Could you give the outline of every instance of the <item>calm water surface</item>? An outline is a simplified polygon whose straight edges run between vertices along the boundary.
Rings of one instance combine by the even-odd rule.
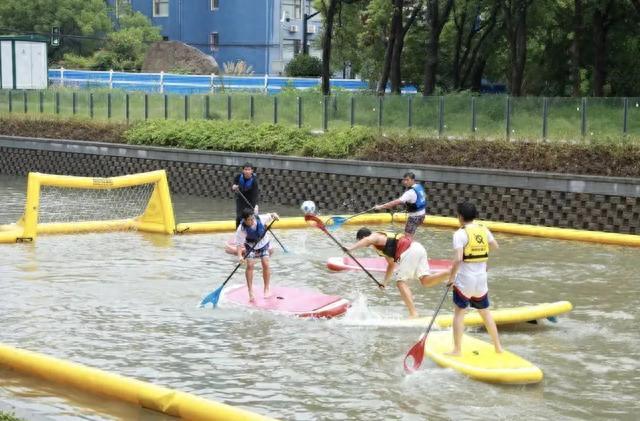
[[[396,289],[381,293],[363,273],[329,273],[324,266],[327,258],[341,253],[320,230],[276,230],[292,253],[273,256],[273,282],[280,285],[306,287],[352,299],[355,308],[343,320],[302,320],[222,306],[215,310],[197,308],[200,299],[220,285],[236,265],[233,257],[224,253],[223,244],[229,234],[205,234],[168,237],[136,232],[42,236],[33,244],[0,244],[0,342],[184,391],[282,419],[308,420],[425,419],[637,419],[640,394],[640,339],[637,326],[640,279],[638,275],[639,249],[495,234],[502,247],[491,263],[490,292],[495,308],[569,299],[576,308],[556,324],[524,325],[500,329],[505,347],[538,365],[545,372],[544,382],[533,386],[503,386],[480,383],[426,361],[420,372],[406,377],[402,369],[403,356],[418,339],[421,329],[376,327],[376,318],[399,318],[407,314]],[[0,403],[9,403],[39,419],[169,419],[155,413],[50,384],[0,368]],[[232,218],[233,202],[175,195],[174,206],[179,223]],[[16,221],[24,205],[25,178],[0,176],[0,224]],[[418,236],[433,258],[449,258],[452,230],[422,227]],[[412,286],[418,307],[424,315],[431,314],[443,290]],[[274,209],[286,216],[299,215],[296,208],[262,205],[263,211]],[[356,228],[347,226],[335,234],[341,241],[351,242]],[[350,319],[366,317],[368,326],[354,326]],[[238,272],[229,284],[242,284],[244,275]],[[476,337],[489,340],[482,329],[469,331]],[[451,311],[449,300],[442,311]]]

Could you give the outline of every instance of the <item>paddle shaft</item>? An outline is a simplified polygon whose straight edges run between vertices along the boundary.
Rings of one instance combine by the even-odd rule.
[[[359,216],[372,211],[375,210],[375,207],[373,207],[366,210],[355,214],[350,216],[344,220],[346,221],[353,218],[357,216]]]
[[[377,281],[375,277],[350,253],[331,233],[329,233],[324,224],[320,219],[314,216],[306,215],[311,219],[313,219],[317,226],[331,238],[350,258],[355,261],[366,274],[376,283],[379,288],[384,288],[384,285]]]
[[[438,313],[440,310],[443,304],[446,299],[450,289],[451,289],[451,285],[448,285],[442,298],[432,317],[430,322],[423,336],[425,339],[426,337],[430,331]]]
[[[272,224],[276,221],[274,220],[269,223],[269,224],[265,230],[264,234],[257,239],[256,241],[249,249],[246,253],[245,256],[247,256],[254,250],[257,245],[264,237],[270,229]],[[222,289],[235,273],[239,268],[242,264],[243,263],[238,263],[234,269],[221,286],[220,289]]]
[[[275,234],[276,233],[271,232],[271,233],[273,237],[278,243],[282,248],[285,253],[288,252],[288,251]],[[248,206],[251,207],[251,204],[246,197],[240,190],[236,190],[236,193],[240,195]]]

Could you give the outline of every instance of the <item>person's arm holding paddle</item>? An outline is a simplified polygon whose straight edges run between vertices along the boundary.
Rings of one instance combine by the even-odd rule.
[[[241,223],[236,230],[235,238],[235,242],[237,251],[237,255],[239,263],[244,263],[244,255],[245,249],[246,233]]]
[[[374,207],[375,210],[390,209],[391,209],[397,206],[403,205],[405,203],[399,198],[385,203],[376,205]]]
[[[352,251],[361,248],[366,248],[377,245],[376,244],[377,239],[375,235],[369,235],[359,240],[351,246],[346,247],[347,251]],[[384,256],[387,262],[387,266],[384,277],[383,284],[386,287],[389,283],[393,274],[395,267],[395,263],[393,259],[386,256]]]

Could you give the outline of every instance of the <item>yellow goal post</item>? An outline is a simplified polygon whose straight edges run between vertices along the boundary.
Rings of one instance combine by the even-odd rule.
[[[170,234],[175,233],[175,221],[166,173],[163,169],[149,172],[106,178],[57,175],[32,172],[28,176],[25,211],[19,221],[14,224],[0,226],[0,243],[32,241],[40,234],[78,233],[87,232],[124,230],[133,229],[148,232]]]

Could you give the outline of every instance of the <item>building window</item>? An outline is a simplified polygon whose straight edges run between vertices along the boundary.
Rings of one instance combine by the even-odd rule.
[[[169,0],[153,0],[153,17],[168,17],[169,15]]]
[[[300,19],[302,18],[301,13],[301,5],[299,1],[298,1],[294,3],[294,18],[296,19]]]
[[[218,32],[211,32],[209,36],[209,42],[210,50],[213,51],[217,51],[219,46],[219,36]]]
[[[289,18],[297,19],[298,20],[302,18],[301,14],[302,14],[302,0],[282,0],[281,6],[282,14]]]
[[[211,11],[215,11],[215,10],[219,9],[219,0],[210,0],[210,7]]]
[[[302,42],[300,39],[294,39],[293,42],[293,46],[294,56],[296,56],[301,52]]]

